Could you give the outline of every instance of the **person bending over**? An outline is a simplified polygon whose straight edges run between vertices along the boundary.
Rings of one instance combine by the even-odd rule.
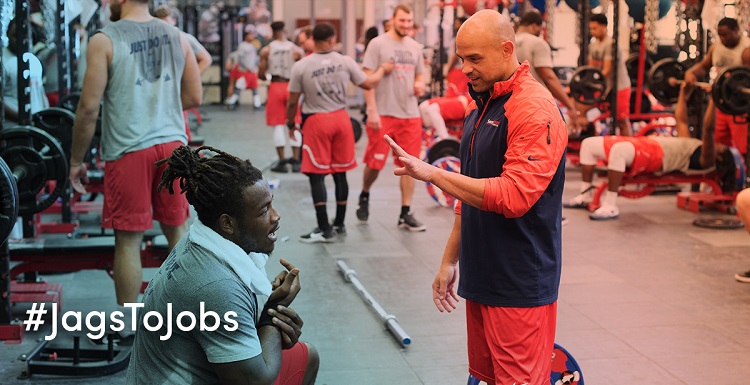
[[[433,127],[435,135],[441,139],[450,137],[446,125],[446,121],[463,121],[466,108],[469,102],[468,96],[461,95],[454,97],[439,97],[430,99],[420,103],[419,108],[424,127]]]
[[[301,317],[289,306],[300,290],[299,270],[283,259],[279,260],[285,268],[271,283],[267,278],[265,266],[274,248],[281,218],[273,206],[270,188],[260,171],[247,160],[243,160],[222,151],[206,146],[193,150],[186,146],[180,146],[167,158],[156,163],[167,165],[157,189],[166,188],[170,194],[175,194],[176,184],[196,210],[198,217],[158,270],[144,294],[141,314],[156,312],[173,318],[164,323],[172,326],[171,334],[163,329],[156,331],[146,329],[143,319],[139,320],[126,380],[126,384],[314,384],[320,359],[312,345],[298,341],[303,323]],[[191,324],[184,312],[190,312],[196,320],[203,314],[217,313],[219,319],[206,317],[206,331],[193,322],[193,327],[178,327]],[[203,149],[217,153],[212,157],[203,157],[199,154]]]
[[[593,220],[616,219],[619,215],[619,209],[616,202],[622,177],[652,172],[667,173],[677,171],[681,172],[696,171],[706,171],[714,167],[716,156],[714,141],[714,125],[715,107],[710,100],[703,122],[704,129],[702,141],[691,137],[688,127],[687,104],[688,95],[692,87],[682,83],[675,111],[677,137],[648,136],[644,137],[601,136],[585,138],[581,143],[580,156],[582,182],[579,194],[563,206],[567,208],[587,208],[593,197],[594,186],[592,184],[595,166],[599,160],[607,161],[608,190],[604,195],[601,206],[589,216]]]

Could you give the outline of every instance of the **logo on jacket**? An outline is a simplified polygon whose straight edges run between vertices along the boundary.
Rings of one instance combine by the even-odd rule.
[[[498,127],[500,123],[500,121],[498,120],[494,120],[488,119],[486,123],[492,125],[494,127]]]

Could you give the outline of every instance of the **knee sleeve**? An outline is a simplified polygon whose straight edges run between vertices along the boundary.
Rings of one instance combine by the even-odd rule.
[[[608,169],[613,171],[624,172],[628,166],[632,165],[635,155],[635,148],[633,144],[629,142],[620,142],[615,144],[611,147],[608,162]]]
[[[604,148],[604,138],[600,136],[596,136],[592,137],[588,137],[582,141],[579,154],[580,164],[591,166],[596,165],[598,159],[606,159]]]
[[[313,201],[313,203],[319,203],[327,201],[327,194],[325,186],[324,179],[325,175],[321,174],[308,174],[309,179]]]
[[[283,147],[286,145],[288,138],[288,128],[284,125],[273,125],[274,131],[274,143],[275,147]]]
[[[349,192],[348,186],[348,182],[345,173],[342,172],[338,173],[334,173],[333,177],[335,185],[335,194],[337,202],[343,202],[347,201]]]
[[[302,136],[299,130],[298,130],[294,132],[294,139],[290,139],[290,143],[291,147],[301,147],[302,143]]]

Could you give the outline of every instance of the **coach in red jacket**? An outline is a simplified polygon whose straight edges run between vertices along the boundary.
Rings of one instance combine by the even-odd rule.
[[[473,102],[468,105],[461,145],[461,175],[441,170],[408,155],[389,140],[406,165],[395,173],[430,182],[461,200],[456,209],[457,216],[443,256],[441,267],[433,284],[433,298],[439,311],[455,309],[458,295],[466,299],[469,370],[472,375],[487,383],[548,385],[556,324],[556,308],[561,268],[561,202],[564,180],[564,154],[567,142],[567,132],[564,120],[550,92],[530,75],[528,63],[519,64],[516,56],[513,29],[508,19],[495,11],[485,10],[477,13],[464,23],[457,35],[457,55],[463,59],[462,72],[468,76]],[[461,277],[457,293],[455,286],[460,261]]]

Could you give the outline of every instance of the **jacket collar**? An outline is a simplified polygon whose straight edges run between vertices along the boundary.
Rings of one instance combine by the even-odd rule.
[[[494,83],[490,99],[493,99],[509,93],[515,85],[521,81],[520,78],[524,77],[529,71],[529,65],[527,61],[524,61],[508,79],[503,81],[499,81]],[[480,102],[480,97],[485,96],[486,98],[486,93],[478,93],[474,91],[472,85],[469,83],[469,88],[470,94],[475,101]]]

